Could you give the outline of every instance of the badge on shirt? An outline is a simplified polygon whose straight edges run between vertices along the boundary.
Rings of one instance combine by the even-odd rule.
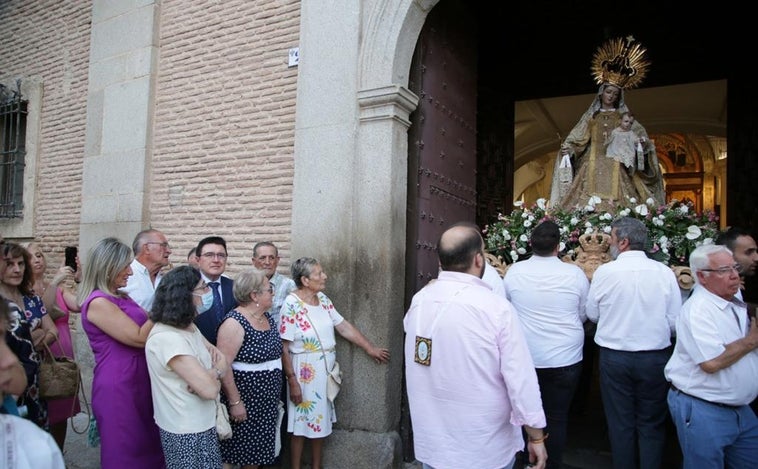
[[[416,336],[415,347],[415,353],[414,360],[415,362],[425,366],[430,366],[431,357],[432,349],[432,341],[430,338],[426,338],[418,336]]]

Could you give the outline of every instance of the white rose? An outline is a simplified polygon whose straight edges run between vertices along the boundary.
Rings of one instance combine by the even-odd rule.
[[[637,203],[637,199],[633,197],[631,197],[630,199],[629,197],[629,201],[632,205],[633,204]]]
[[[546,210],[546,199],[544,198],[538,198],[536,202],[537,206],[542,210]]]
[[[517,261],[519,257],[516,251],[515,250],[511,250],[510,252],[510,256],[513,262],[515,262]]]
[[[592,227],[589,227],[585,229],[585,234],[592,234],[594,230],[593,229]]]
[[[628,208],[624,208],[626,209],[621,210],[619,214],[620,216],[624,217],[629,215],[631,210]]]
[[[572,226],[578,224],[579,220],[578,218],[574,217],[572,217],[570,221],[570,223]]]
[[[603,228],[603,231],[606,233],[610,234],[612,230],[613,229],[609,226],[607,226]]]
[[[584,209],[585,212],[594,212],[595,208],[594,205],[587,205]]]
[[[524,227],[528,228],[532,226],[532,221],[529,220],[531,219],[528,219],[524,221],[523,224]]]
[[[702,233],[699,227],[695,225],[692,225],[688,227],[687,232],[685,235],[686,238],[690,240],[694,240],[698,238],[702,235]]]
[[[641,204],[639,205],[638,205],[634,208],[635,212],[643,216],[645,216],[649,214],[648,209],[646,205]]]
[[[514,201],[513,205],[516,207],[521,207],[524,203],[525,202],[518,200],[520,201]]]
[[[591,222],[587,221],[586,221],[584,225],[587,228],[591,228],[592,226]]]
[[[566,247],[566,246],[565,242],[561,241],[559,244],[559,251],[563,251]]]
[[[522,247],[519,247],[517,250],[518,254],[522,255],[526,254],[526,249]]]
[[[588,205],[590,205],[594,207],[594,205],[599,204],[601,201],[600,197],[594,195],[592,196],[591,196],[588,202]]]
[[[646,204],[651,207],[655,205],[655,203],[654,199],[650,198],[649,197],[646,201]]]
[[[528,238],[526,234],[521,234],[519,238],[519,240],[523,242],[527,242],[528,240]]]
[[[502,233],[504,240],[506,240],[506,241],[511,239],[511,236],[507,229],[506,231],[505,228]]]
[[[678,207],[679,212],[682,214],[687,214],[689,209],[690,208],[686,205],[682,205]]]

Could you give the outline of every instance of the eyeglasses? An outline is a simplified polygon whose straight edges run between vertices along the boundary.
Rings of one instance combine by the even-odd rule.
[[[273,286],[270,285],[267,289],[260,290],[257,292],[262,293],[267,291],[271,294],[275,293],[274,292],[274,290]]]
[[[742,266],[739,264],[735,264],[730,266],[724,266],[714,269],[700,269],[700,271],[707,272],[713,272],[722,275],[731,273],[733,271],[739,274],[742,270]]]
[[[216,253],[209,252],[201,254],[201,257],[211,260],[215,258],[217,258],[221,260],[225,260],[228,256],[224,253]]]
[[[170,249],[170,246],[168,242],[147,242],[144,244],[148,245],[152,244],[156,244],[160,246],[164,249]]]
[[[203,292],[207,291],[210,287],[205,283],[203,283],[203,284],[193,289],[193,292],[198,291]]]

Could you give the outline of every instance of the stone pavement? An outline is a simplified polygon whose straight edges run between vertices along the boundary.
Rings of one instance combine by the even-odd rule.
[[[65,444],[64,445],[64,457],[67,469],[100,469],[100,447],[93,448],[87,445],[87,430],[80,435],[73,431],[72,426],[80,431],[87,427],[89,416],[85,413],[80,413],[69,421]]]
[[[80,435],[72,430],[70,419],[65,446],[64,457],[67,469],[100,469],[100,448],[89,447],[87,443],[87,431]],[[611,469],[612,465],[608,451],[586,448],[571,448],[566,451],[564,461],[568,467],[580,469]],[[80,430],[86,427],[89,417],[84,413],[79,413],[73,420],[73,425]],[[403,469],[421,469],[421,464],[416,462],[403,464]]]

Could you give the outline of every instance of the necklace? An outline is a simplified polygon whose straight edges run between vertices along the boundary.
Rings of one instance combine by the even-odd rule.
[[[261,322],[266,321],[265,312],[258,316],[257,316],[251,313],[251,315],[256,321]]]

